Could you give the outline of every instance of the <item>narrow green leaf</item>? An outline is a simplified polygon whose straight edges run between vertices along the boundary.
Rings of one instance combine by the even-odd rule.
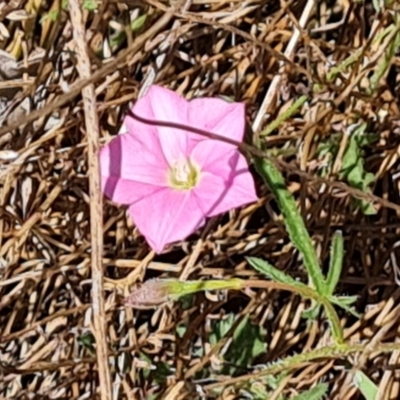
[[[356,296],[332,296],[330,297],[329,297],[332,303],[339,304],[351,305],[355,303],[358,299],[360,297]]]
[[[292,195],[286,188],[284,178],[271,161],[264,159],[255,158],[254,163],[257,170],[269,186],[277,201],[284,218],[286,229],[292,242],[302,255],[305,267],[307,270],[309,279],[312,285],[315,289],[315,294],[309,293],[310,288],[304,285],[309,290],[301,289],[297,290],[302,296],[311,298],[323,304],[325,312],[331,326],[333,337],[337,343],[343,343],[343,331],[338,317],[333,306],[324,294],[326,291],[326,284],[319,263],[318,258],[303,220]],[[299,288],[299,281],[294,287]]]
[[[387,74],[388,70],[392,64],[392,60],[396,53],[400,44],[399,24],[397,20],[395,24],[390,25],[388,30],[386,30],[388,34],[394,34],[394,36],[391,40],[383,55],[380,59],[377,66],[375,68],[373,75],[369,79],[369,85],[367,89],[367,94],[371,95],[376,91],[379,86],[381,79]],[[395,29],[397,32],[396,34]]]
[[[353,383],[356,385],[361,392],[365,398],[367,400],[375,400],[377,395],[378,389],[374,382],[371,381],[362,371],[358,370],[357,370],[354,375]]]
[[[259,258],[253,257],[246,257],[247,260],[252,267],[261,273],[265,275],[273,281],[288,284],[294,286],[304,287],[305,285],[297,281],[290,276],[279,270],[266,261]]]
[[[350,66],[358,61],[362,55],[363,51],[363,48],[359,48],[351,55],[343,61],[338,65],[331,68],[327,75],[327,80],[328,82],[332,82],[339,74],[346,72],[346,71]]]
[[[321,305],[315,302],[314,301],[310,308],[305,309],[302,313],[302,317],[307,319],[310,320],[315,320],[318,316],[320,312],[321,306]]]
[[[294,104],[290,107],[275,120],[267,126],[265,130],[261,131],[259,135],[260,137],[264,136],[268,136],[270,134],[276,129],[285,121],[289,118],[308,100],[308,96],[304,95],[303,95],[294,102]]]
[[[361,315],[355,311],[355,309],[351,307],[348,306],[352,304],[357,300],[357,296],[353,296],[345,297],[346,296],[340,297],[330,296],[329,299],[332,303],[338,306],[343,309],[357,318],[361,318]]]
[[[290,239],[303,256],[303,260],[309,276],[309,278],[316,289],[318,293],[324,293],[325,284],[324,280],[316,253],[302,217],[298,209],[295,201],[291,193],[287,190],[284,179],[282,175],[271,161],[264,159],[264,160],[257,158],[253,161],[258,172],[268,185],[273,193],[278,203],[280,209],[284,217],[284,220]]]
[[[130,27],[132,32],[136,32],[140,30],[144,25],[147,19],[147,14],[143,14],[138,17],[133,21],[131,23]]]
[[[330,263],[326,281],[326,295],[332,295],[339,281],[342,269],[343,264],[344,250],[344,243],[342,233],[338,230],[334,235],[332,241],[332,245],[330,255]]]
[[[340,179],[344,179],[353,187],[361,190],[366,193],[371,193],[371,185],[375,179],[374,175],[365,171],[364,166],[364,161],[362,147],[370,143],[374,140],[374,136],[366,132],[367,124],[365,123],[359,123],[349,134],[350,136],[347,147],[344,153],[342,161],[342,167],[339,175]],[[366,215],[371,215],[376,214],[376,210],[370,202],[363,200],[357,202],[361,210]]]
[[[328,389],[328,385],[325,383],[320,383],[315,386],[315,387],[304,392],[294,397],[293,396],[293,400],[322,400],[325,394],[327,393]]]

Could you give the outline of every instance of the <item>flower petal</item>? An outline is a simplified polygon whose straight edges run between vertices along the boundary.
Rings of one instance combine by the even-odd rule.
[[[227,211],[236,208],[252,203],[258,200],[253,177],[249,171],[247,163],[244,157],[240,153],[236,167],[230,177],[231,181],[225,181],[225,192],[221,199],[207,215],[207,217],[211,217]]]
[[[218,141],[210,140],[202,140],[196,144],[190,154],[190,159],[198,165],[199,165],[200,169],[220,175],[222,172],[222,176],[229,175],[231,170],[235,167],[239,152],[235,146]],[[216,165],[226,170],[222,171],[214,172]],[[233,164],[230,160],[235,157]]]
[[[100,162],[102,182],[102,188],[106,195],[114,201],[121,204],[129,204],[136,200],[142,196],[142,190],[139,188],[140,184],[151,185],[157,188],[164,187],[168,184],[167,176],[168,168],[159,144],[154,136],[151,133],[142,137],[138,135],[125,134],[117,136],[107,145],[102,148],[100,152]],[[136,183],[139,187],[134,187]],[[148,188],[144,190],[148,193]]]
[[[204,214],[199,206],[196,198],[191,191],[178,191],[167,188],[164,188],[143,199],[136,202],[129,207],[130,215],[138,229],[145,238],[149,244],[157,253],[161,253],[165,246],[170,243],[184,239],[195,231],[204,224],[205,218]]]
[[[238,141],[242,141],[244,135],[246,123],[245,114],[245,104],[236,102],[230,103],[218,98],[197,98],[199,99],[194,99],[189,102],[188,119],[188,123],[198,128],[204,129],[212,132]]]
[[[192,160],[200,165],[201,173],[201,180],[195,191],[204,212],[207,216],[213,216],[255,201],[257,200],[254,181],[249,169],[247,162],[243,155],[233,147],[215,143],[206,140],[197,144],[191,155]]]
[[[187,113],[188,109],[188,101],[173,91],[157,85],[152,85],[144,96],[138,100],[133,107],[134,113],[144,118],[157,121],[170,122],[174,122],[184,124],[188,123]],[[142,132],[145,127],[148,130],[150,126],[153,132],[157,132],[159,141],[164,155],[170,167],[178,160],[186,156],[188,136],[187,132],[177,129],[158,126],[145,124],[129,116],[126,119],[126,124],[130,133]]]
[[[151,195],[156,192],[164,189],[164,188],[157,186],[129,180],[110,176],[112,177],[102,177],[102,189],[103,193],[115,203],[120,204],[129,205],[146,197]]]
[[[115,176],[135,181],[163,186],[167,184],[167,174],[168,168],[159,145],[152,135],[140,135],[123,134],[116,137],[107,145],[102,148],[100,152],[101,173],[105,176]]]
[[[197,199],[197,201],[204,215],[209,215],[218,205],[221,202],[229,187],[226,183],[221,177],[205,172],[203,172],[199,184],[192,190]]]

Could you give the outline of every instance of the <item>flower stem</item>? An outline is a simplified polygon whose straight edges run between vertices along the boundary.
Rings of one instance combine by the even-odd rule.
[[[136,308],[155,307],[169,300],[178,300],[180,297],[202,291],[225,290],[241,290],[245,288],[253,288],[281,290],[297,293],[303,297],[313,300],[323,305],[332,326],[332,330],[336,343],[343,343],[343,334],[338,317],[332,305],[326,297],[321,295],[315,290],[305,285],[294,285],[286,283],[262,280],[246,280],[235,278],[222,280],[189,281],[169,280],[150,280],[144,283],[132,291],[131,295],[126,299],[125,304],[129,305]]]

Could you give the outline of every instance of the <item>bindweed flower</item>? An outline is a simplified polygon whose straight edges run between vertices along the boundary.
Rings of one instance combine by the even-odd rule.
[[[205,223],[205,219],[257,200],[253,178],[249,171],[247,162],[236,146],[179,129],[145,124],[127,115],[124,121],[124,127],[127,133],[120,134],[101,150],[100,155],[102,182],[102,189],[106,195],[116,203],[128,205],[130,215],[139,231],[143,234],[149,244],[157,253],[161,253],[167,244],[185,239]],[[144,96],[135,103],[133,110],[136,115],[155,121],[168,121],[206,130],[237,141],[242,141],[245,129],[245,106],[241,103],[228,103],[218,98],[200,98],[188,101],[172,91],[153,84]]]
[[[125,299],[124,303],[129,306],[141,309],[152,308],[162,304],[168,301],[173,299],[175,294],[175,286],[174,281],[162,280],[149,280],[142,284],[137,285],[132,291],[130,295]]]

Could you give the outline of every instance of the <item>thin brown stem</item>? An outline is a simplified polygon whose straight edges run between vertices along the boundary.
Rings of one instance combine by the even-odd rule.
[[[102,197],[100,179],[100,172],[98,155],[100,131],[96,105],[96,98],[94,84],[89,84],[82,89],[88,145],[88,162],[90,209],[91,255],[92,287],[92,315],[94,322],[94,335],[96,339],[96,349],[101,398],[103,400],[112,400],[112,394],[111,379],[108,358],[107,324],[105,310],[104,287],[104,275],[102,257],[103,250]],[[71,0],[69,3],[71,20],[73,28],[73,35],[76,47],[79,75],[84,79],[91,77],[91,67],[86,42],[86,37],[83,19],[83,14],[80,7],[79,0]]]

